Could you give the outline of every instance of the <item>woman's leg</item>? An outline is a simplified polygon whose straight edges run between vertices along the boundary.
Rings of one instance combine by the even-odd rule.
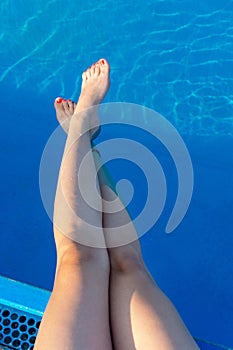
[[[88,236],[91,244],[90,234],[94,231],[98,233],[99,238],[98,242],[93,242],[93,246],[97,244],[104,246],[104,239],[102,225],[101,212],[90,208],[82,197],[77,177],[83,158],[90,150],[90,132],[85,133],[85,128],[91,126],[92,118],[97,118],[95,114],[85,109],[92,105],[100,103],[108,89],[109,81],[109,67],[106,61],[102,61],[102,66],[99,61],[96,66],[88,70],[83,77],[84,81],[79,101],[71,120],[69,131],[61,166],[57,189],[54,211],[54,230],[57,253],[57,267],[53,291],[45,312],[36,341],[35,350],[73,350],[77,349],[104,350],[112,349],[109,325],[108,289],[109,285],[109,262],[106,248],[96,248],[79,244]],[[90,183],[95,183],[96,170],[92,154],[90,151],[86,161],[86,187]],[[97,208],[101,208],[101,199],[92,192],[84,193]],[[56,111],[60,116],[70,104],[62,104],[58,99],[55,105]],[[90,219],[92,226],[83,220],[83,216],[86,220]]]
[[[193,350],[198,348],[171,302],[159,288],[153,280],[143,261],[137,234],[128,214],[119,198],[108,184],[108,175],[104,166],[99,172],[99,182],[103,199],[103,225],[106,243],[108,247],[114,246],[115,242],[111,239],[115,237],[112,228],[116,228],[119,235],[127,235],[127,237],[135,238],[135,242],[125,245],[108,249],[111,264],[110,279],[110,314],[113,344],[115,350],[131,350],[135,349],[140,350]],[[97,152],[94,152],[94,157],[98,166],[101,160]],[[108,213],[111,202],[111,212],[115,205],[115,213]]]

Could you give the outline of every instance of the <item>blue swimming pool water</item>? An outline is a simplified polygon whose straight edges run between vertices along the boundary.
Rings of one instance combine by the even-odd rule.
[[[0,49],[1,137],[1,180],[0,185],[1,201],[0,274],[44,288],[51,288],[55,264],[55,253],[52,235],[52,226],[43,207],[38,186],[40,159],[46,142],[57,125],[53,109],[53,99],[59,95],[76,99],[80,88],[80,78],[82,71],[94,61],[103,56],[111,63],[111,88],[105,102],[116,101],[137,103],[155,109],[173,123],[185,141],[193,162],[195,181],[193,196],[189,210],[181,225],[170,235],[165,235],[164,230],[177,194],[177,181],[175,168],[163,147],[148,137],[132,134],[129,138],[137,138],[156,154],[165,170],[168,186],[168,197],[163,214],[156,225],[141,239],[145,259],[153,275],[161,287],[174,302],[194,336],[233,347],[233,257],[232,253],[233,233],[232,227],[233,197],[232,171],[233,165],[233,114],[232,101],[233,81],[232,77],[233,65],[233,1],[223,0],[193,1],[189,0],[119,1],[70,1],[68,5],[61,1],[29,1],[3,0],[0,5]],[[116,181],[127,176],[135,185],[135,197],[130,206],[131,214],[136,216],[143,194],[143,175],[129,164],[121,163],[123,170],[119,171],[119,163],[112,162],[111,167]],[[115,129],[111,126],[99,140],[114,137]]]

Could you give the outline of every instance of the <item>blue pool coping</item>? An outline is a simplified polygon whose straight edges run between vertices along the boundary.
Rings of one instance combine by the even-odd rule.
[[[42,317],[46,306],[48,302],[51,292],[37,287],[33,286],[1,276],[0,277],[0,304],[4,305],[23,311]]]
[[[42,318],[45,309],[51,294],[51,292],[47,290],[14,280],[6,277],[0,276],[0,305],[2,305],[6,308],[19,310],[21,314],[25,312],[25,313],[34,315]],[[215,344],[209,341],[201,339],[194,337],[201,350],[233,350],[232,348],[218,344]],[[0,345],[0,350],[7,349],[7,347]]]

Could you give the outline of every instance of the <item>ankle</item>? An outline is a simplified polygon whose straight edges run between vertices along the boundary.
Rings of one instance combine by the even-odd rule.
[[[78,128],[81,134],[87,133],[87,131],[90,135],[90,137],[98,130],[100,125],[98,115],[98,108],[97,106],[93,106],[90,108],[84,108],[80,107],[80,109],[76,109],[76,110],[73,115],[71,121],[71,126],[72,124],[77,131],[77,127]]]
[[[79,98],[79,100],[75,109],[74,114],[84,113],[87,112],[87,113],[92,115],[97,113],[99,105],[97,99],[96,101],[92,98],[90,98],[86,97],[81,99],[81,102]]]

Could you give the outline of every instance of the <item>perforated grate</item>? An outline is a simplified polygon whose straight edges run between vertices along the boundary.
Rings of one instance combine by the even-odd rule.
[[[31,350],[34,348],[34,345],[38,331],[40,325],[41,317],[16,309],[2,305],[0,303],[0,348],[1,350],[1,345],[6,346],[10,349]]]

